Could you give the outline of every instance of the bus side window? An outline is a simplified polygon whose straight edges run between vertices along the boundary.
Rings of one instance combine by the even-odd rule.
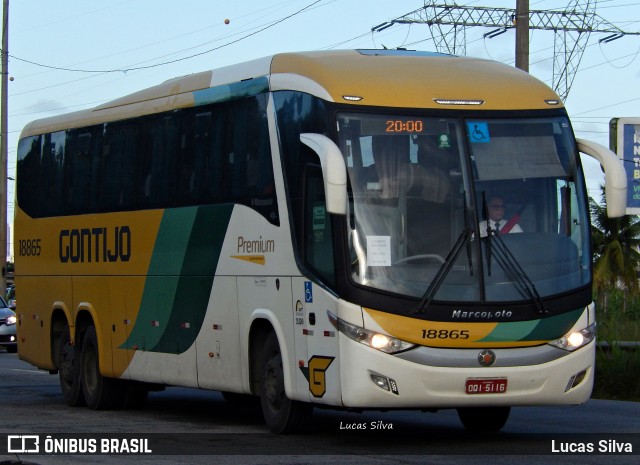
[[[50,178],[42,175],[41,148],[41,140],[42,136],[32,136],[19,141],[18,152],[18,159],[17,163],[18,177],[22,177],[22,182],[17,183],[17,196],[21,209],[31,216],[36,216],[36,213],[43,204],[40,197],[43,193],[48,193],[51,186]],[[49,147],[46,143],[44,147]]]
[[[304,212],[304,250],[303,254],[305,263],[322,277],[328,284],[335,285],[335,278],[333,248],[333,242],[330,219],[326,209],[326,199],[324,189],[324,183],[320,166],[316,165],[307,165],[305,169],[304,184],[304,197],[305,201]]]
[[[67,146],[67,157],[65,165],[65,176],[64,180],[65,196],[65,200],[67,212],[72,214],[82,212],[90,208],[91,195],[92,171],[91,154],[92,138],[96,136],[91,132],[90,128],[82,128],[84,129],[72,130],[67,131],[66,148]]]

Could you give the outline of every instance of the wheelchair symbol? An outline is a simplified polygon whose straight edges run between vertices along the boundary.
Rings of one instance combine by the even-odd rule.
[[[312,303],[313,301],[313,295],[312,284],[309,280],[304,283],[305,289],[305,302],[308,303]]]
[[[469,135],[472,143],[486,143],[490,142],[490,137],[487,123],[479,122],[471,122],[467,123]]]
[[[486,137],[485,133],[479,130],[477,125],[474,125],[474,130],[472,133],[472,138],[477,141],[481,141],[485,139]]]

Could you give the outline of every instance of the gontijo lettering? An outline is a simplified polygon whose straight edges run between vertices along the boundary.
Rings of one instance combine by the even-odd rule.
[[[78,263],[130,261],[131,253],[131,232],[129,226],[117,226],[112,228],[103,227],[61,230],[59,236],[59,254],[60,262],[65,263],[69,262]]]

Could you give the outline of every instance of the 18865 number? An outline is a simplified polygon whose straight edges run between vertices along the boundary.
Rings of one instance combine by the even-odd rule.
[[[442,329],[438,330],[434,329],[422,329],[422,339],[469,339],[469,330],[450,330]]]
[[[41,239],[28,239],[24,240],[19,240],[19,256],[40,256],[42,251],[41,243]]]

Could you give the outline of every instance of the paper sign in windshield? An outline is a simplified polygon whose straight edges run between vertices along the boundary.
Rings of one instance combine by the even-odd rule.
[[[367,236],[367,266],[391,266],[390,240],[390,236]]]

